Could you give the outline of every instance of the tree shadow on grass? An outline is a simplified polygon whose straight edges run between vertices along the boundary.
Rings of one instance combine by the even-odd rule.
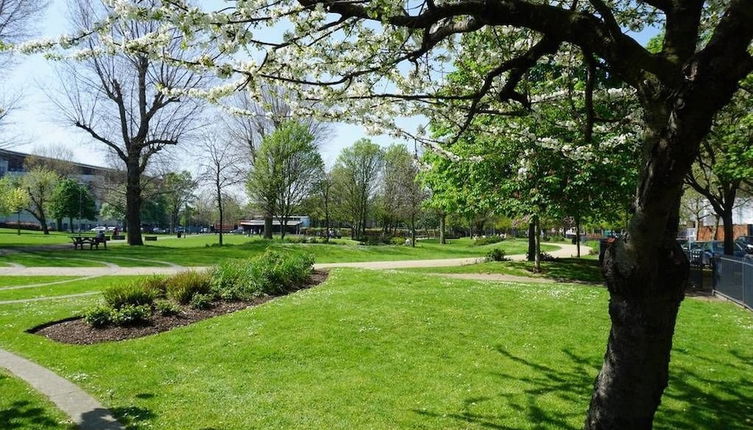
[[[415,414],[458,421],[460,425],[496,429],[510,429],[521,427],[510,423],[527,423],[527,427],[539,429],[581,429],[585,418],[595,377],[601,365],[601,359],[590,356],[581,356],[568,349],[561,350],[561,360],[555,365],[542,364],[511,353],[498,346],[497,350],[510,365],[500,372],[492,374],[498,378],[489,382],[500,385],[502,392],[496,396],[467,398],[455,411],[436,411],[414,410]],[[749,372],[744,372],[737,366],[730,364],[737,373],[731,378],[711,379],[684,363],[695,364],[701,362],[720,367],[729,365],[722,361],[706,357],[684,356],[681,364],[672,364],[670,371],[670,382],[654,421],[654,428],[670,429],[691,428],[718,429],[753,429],[753,386]],[[479,413],[474,411],[482,402],[492,402],[515,412],[505,414]],[[735,351],[730,351],[735,357],[747,363],[753,362],[753,356]],[[677,351],[673,357],[684,355],[683,351]]]
[[[0,410],[0,428],[9,430],[16,429],[28,429],[32,428],[36,429],[53,428],[65,428],[58,421],[49,416],[47,412],[43,408],[35,407],[28,401],[16,401],[7,407]],[[75,428],[72,424],[69,428]]]
[[[153,425],[152,421],[157,415],[149,409],[136,406],[130,406],[126,407],[116,407],[111,409],[113,416],[118,419],[118,421],[128,428],[135,428],[150,427]]]

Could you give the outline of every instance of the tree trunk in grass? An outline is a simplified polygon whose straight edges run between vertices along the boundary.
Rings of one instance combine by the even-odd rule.
[[[126,216],[128,229],[127,240],[129,245],[143,245],[141,230],[141,217],[142,197],[141,180],[140,157],[140,153],[134,150],[128,153],[126,193]]]
[[[269,239],[269,240],[273,239],[273,219],[271,215],[265,215],[264,220],[264,226],[263,235],[265,239]]]
[[[440,224],[439,226],[440,228],[440,244],[445,244],[447,243],[446,238],[446,214],[442,213],[439,220]]]
[[[709,130],[716,107],[710,101],[711,94],[694,92],[691,85],[687,93],[670,93],[656,99],[644,100],[646,161],[640,173],[639,183],[627,232],[606,250],[603,266],[607,287],[610,294],[609,311],[612,323],[603,365],[596,381],[586,422],[585,429],[650,429],[663,392],[668,383],[668,370],[676,317],[688,282],[689,272],[688,261],[676,240],[683,183],[698,152],[700,142]],[[732,89],[722,85],[718,92],[732,93]]]
[[[534,270],[537,274],[541,272],[541,249],[540,251],[541,243],[541,237],[540,220],[538,214],[534,218],[535,243]]]
[[[730,208],[722,214],[722,218],[724,238],[723,244],[724,246],[724,255],[734,255],[734,232],[733,215],[732,208]]]
[[[576,236],[576,242],[577,258],[581,258],[581,254],[580,227],[580,219],[577,215],[575,218]]]
[[[533,218],[532,218],[528,226],[528,242],[527,261],[534,261],[536,257],[535,258],[536,250],[536,238],[535,240],[536,233],[536,229],[535,224]]]

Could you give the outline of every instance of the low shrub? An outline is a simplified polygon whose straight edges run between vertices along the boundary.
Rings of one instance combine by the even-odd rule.
[[[111,317],[114,324],[124,326],[141,324],[149,321],[152,311],[150,306],[146,305],[126,305],[121,308],[112,311]]]
[[[168,300],[163,300],[155,302],[155,309],[160,315],[165,316],[171,316],[179,314],[181,310],[179,306],[173,302]]]
[[[114,285],[104,290],[103,295],[106,302],[110,307],[117,310],[129,305],[134,306],[146,305],[151,306],[158,294],[156,290],[150,287],[145,283],[141,281],[136,281],[123,284]]]
[[[506,256],[505,251],[499,248],[494,248],[487,253],[487,260],[492,261],[509,261],[509,260]]]
[[[400,237],[392,237],[390,242],[391,242],[392,245],[404,245],[406,241],[404,238]]]
[[[210,294],[204,294],[198,293],[194,294],[190,301],[190,306],[195,309],[200,310],[208,309],[212,307],[213,296]]]
[[[285,254],[275,251],[266,251],[265,253],[251,260],[250,270],[251,278],[260,292],[267,294],[280,294],[291,291],[299,287],[307,281],[311,273],[314,260],[313,256],[300,254]]]
[[[112,315],[113,311],[112,307],[100,305],[92,308],[88,310],[84,313],[84,321],[88,324],[96,328],[100,328],[109,325],[112,321]]]
[[[187,271],[182,271],[166,279],[166,293],[167,297],[181,304],[188,304],[195,294],[208,294],[211,290],[211,274],[207,272]]]
[[[248,300],[261,294],[261,292],[253,281],[250,271],[250,260],[225,260],[218,265],[211,274],[211,292],[221,299],[230,301],[241,300]]]
[[[151,277],[144,278],[140,281],[146,290],[150,290],[155,292],[155,297],[165,297],[167,287],[166,278],[159,276],[149,276]]]
[[[505,240],[502,237],[498,236],[489,236],[487,237],[482,237],[475,239],[473,245],[475,246],[479,246],[488,245],[501,242]]]

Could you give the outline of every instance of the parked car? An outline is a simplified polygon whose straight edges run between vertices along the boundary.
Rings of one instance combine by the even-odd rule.
[[[237,228],[229,231],[231,232],[229,233],[236,234],[242,234],[246,231],[242,228]]]
[[[156,227],[151,230],[153,231],[151,232],[160,234],[163,233],[167,233],[167,230],[157,227]]]
[[[724,242],[716,240],[715,241],[695,242],[691,243],[689,260],[691,264],[710,266],[713,258],[714,258],[724,255]],[[746,255],[745,247],[741,243],[736,241],[734,244],[733,255],[737,257],[742,257]]]
[[[200,233],[210,233],[211,231],[212,230],[208,227],[204,227],[200,229]]]
[[[107,231],[107,227],[103,226],[97,226],[93,228],[90,231],[94,232]]]

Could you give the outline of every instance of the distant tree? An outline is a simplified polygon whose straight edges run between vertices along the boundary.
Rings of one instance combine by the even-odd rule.
[[[191,202],[195,199],[195,192],[197,185],[197,181],[193,179],[190,172],[186,171],[180,172],[169,172],[163,176],[160,192],[163,194],[167,212],[169,217],[170,232],[174,233],[177,224],[179,220],[180,212]]]
[[[108,202],[104,202],[100,208],[100,217],[106,219],[116,220],[120,222],[125,219],[125,208],[122,206]]]
[[[198,155],[201,165],[201,170],[199,181],[209,185],[212,191],[218,214],[220,227],[219,236],[219,246],[223,245],[223,227],[225,220],[225,204],[228,188],[243,182],[244,178],[244,157],[237,147],[228,144],[229,139],[221,137],[215,134],[205,134],[200,142]],[[196,214],[204,219],[204,212],[199,207]]]
[[[24,161],[24,167],[27,171],[39,167],[52,171],[63,177],[69,177],[75,174],[77,169],[73,161],[74,157],[73,153],[70,149],[60,146],[43,146],[32,149],[32,154],[26,157]]]
[[[74,231],[73,218],[92,220],[96,220],[97,211],[94,198],[87,186],[72,179],[62,179],[56,186],[50,200],[50,215],[56,219],[69,218],[70,232]]]
[[[278,215],[281,227],[281,238],[285,237],[288,220],[292,214],[310,194],[316,185],[316,174],[321,170],[323,163],[314,142],[314,137],[306,126],[294,121],[288,121],[280,126],[277,130],[263,139],[258,151],[256,161],[252,169],[247,186],[250,195],[255,203],[265,211],[265,216]],[[265,237],[271,237],[271,231],[267,231],[268,224],[265,222]]]
[[[23,175],[20,181],[21,187],[26,190],[29,196],[29,205],[26,210],[33,215],[39,222],[44,234],[49,234],[47,222],[47,214],[49,210],[52,197],[56,187],[59,177],[55,172],[42,168],[35,168]]]
[[[753,190],[753,95],[741,90],[733,99],[716,117],[710,132],[702,142],[694,165],[686,177],[685,182],[696,192],[706,198],[710,207],[717,217],[722,220],[724,235],[724,253],[731,256],[734,251],[734,235],[733,210],[738,204],[738,199],[741,194],[749,195]],[[753,77],[748,79],[749,83],[753,83]]]
[[[404,145],[391,145],[384,153],[383,193],[385,201],[389,202],[389,209],[392,213],[394,220],[407,219],[411,232],[411,245],[415,247],[416,233],[416,219],[420,215],[423,202],[428,196],[428,192],[418,178],[419,169],[417,164],[408,150]]]
[[[14,212],[17,216],[17,234],[20,235],[20,214],[23,209],[29,206],[30,202],[30,198],[28,192],[20,186],[16,180],[8,176],[0,178],[0,214],[6,215]]]
[[[349,221],[354,239],[364,236],[370,210],[379,187],[380,174],[384,160],[384,155],[381,148],[367,139],[361,139],[341,152],[332,171],[334,185],[333,192],[337,197],[338,212],[343,220]]]
[[[169,94],[161,89],[189,89],[198,87],[202,81],[201,77],[136,50],[124,54],[94,50],[95,54],[75,63],[67,63],[61,71],[64,81],[64,94],[54,100],[69,123],[83,131],[114,153],[126,172],[126,213],[129,245],[143,245],[140,226],[144,200],[142,177],[154,155],[171,146],[177,145],[196,125],[197,115],[202,105],[198,101]],[[159,23],[133,21],[111,27],[109,33],[85,32],[96,22],[113,13],[113,7],[106,2],[91,0],[72,0],[72,17],[73,29],[88,35],[82,43],[92,49],[105,38],[125,44],[158,29]],[[189,54],[181,50],[180,39],[176,37],[170,47],[165,49],[165,54],[180,58]],[[160,4],[158,0],[144,2],[154,6]]]
[[[320,207],[324,217],[325,223],[325,242],[329,242],[330,237],[331,221],[332,191],[334,183],[332,173],[322,168],[319,172],[315,190],[315,194],[320,202]]]

